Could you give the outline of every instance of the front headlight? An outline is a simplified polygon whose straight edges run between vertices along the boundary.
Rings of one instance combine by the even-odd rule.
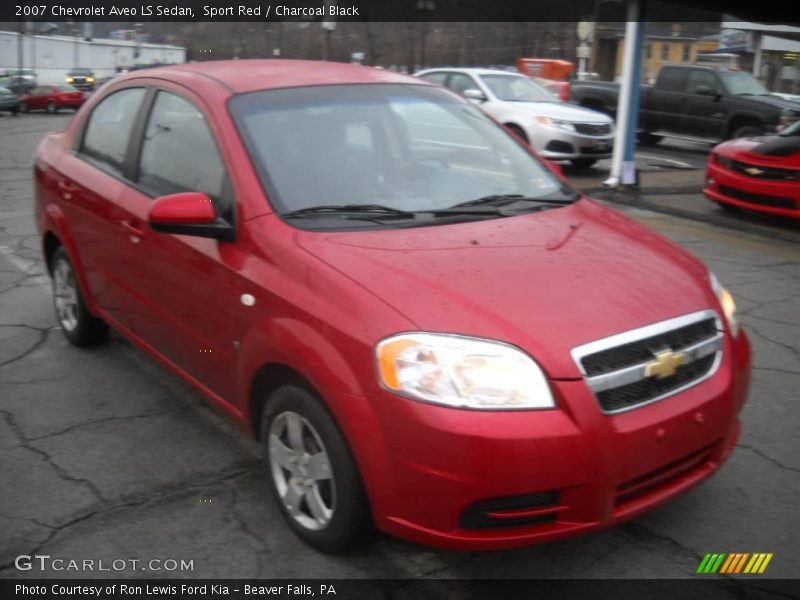
[[[73,77],[67,77],[66,79],[66,83],[72,83],[74,81]]]
[[[717,153],[714,155],[718,164],[719,164],[727,169],[732,169],[732,159],[726,156]]]
[[[721,285],[718,279],[713,273],[709,273],[709,277],[712,289],[716,295],[729,326],[732,336],[737,337],[739,330],[739,324],[736,315],[736,306],[732,294],[725,288]]]
[[[570,131],[575,131],[574,125],[570,122],[556,119],[554,119],[547,117],[541,116],[536,118],[537,122],[543,125],[553,127],[559,128]]]
[[[463,336],[427,333],[406,333],[389,337],[377,344],[376,349],[379,376],[382,385],[390,390],[417,400],[453,407],[486,410],[548,409],[555,407],[554,400],[543,372],[530,356],[508,344]]]
[[[86,79],[86,81],[90,83],[95,81],[93,76],[88,76]]]

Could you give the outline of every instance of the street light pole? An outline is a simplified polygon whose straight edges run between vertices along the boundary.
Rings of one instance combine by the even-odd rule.
[[[634,156],[638,119],[641,71],[641,51],[644,27],[643,19],[646,7],[646,0],[628,0],[625,41],[622,73],[618,100],[617,121],[618,127],[613,151],[611,173],[603,185],[612,188],[622,185],[633,185],[637,183],[638,176]]]

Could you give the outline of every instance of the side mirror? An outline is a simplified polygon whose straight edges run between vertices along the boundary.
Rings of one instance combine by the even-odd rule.
[[[466,99],[479,101],[484,103],[487,99],[486,96],[478,89],[471,88],[463,91],[462,94]]]
[[[217,216],[211,199],[205,194],[201,192],[184,192],[159,197],[153,202],[148,215],[148,222],[151,229],[160,232],[211,238],[223,241],[233,241],[235,237],[235,228],[226,221]]]

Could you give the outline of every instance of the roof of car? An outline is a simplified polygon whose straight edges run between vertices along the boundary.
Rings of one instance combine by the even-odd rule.
[[[248,60],[207,61],[164,66],[133,72],[123,76],[124,78],[153,77],[169,78],[171,74],[183,78],[188,74],[195,74],[207,80],[211,78],[227,88],[232,93],[240,93],[279,88],[318,85],[369,83],[394,83],[421,84],[421,81],[410,76],[371,67],[342,63],[318,61],[271,59],[246,59]]]

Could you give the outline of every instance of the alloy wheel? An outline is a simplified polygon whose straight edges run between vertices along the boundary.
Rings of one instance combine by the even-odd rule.
[[[78,326],[78,291],[74,273],[71,267],[67,261],[62,260],[57,263],[54,272],[54,277],[53,282],[56,313],[57,318],[62,328],[69,332],[73,331]]]
[[[278,494],[289,515],[301,526],[310,530],[322,530],[329,524],[334,514],[336,499],[336,488],[328,453],[317,431],[306,419],[296,412],[286,411],[276,416],[270,425],[268,447],[269,465]]]

